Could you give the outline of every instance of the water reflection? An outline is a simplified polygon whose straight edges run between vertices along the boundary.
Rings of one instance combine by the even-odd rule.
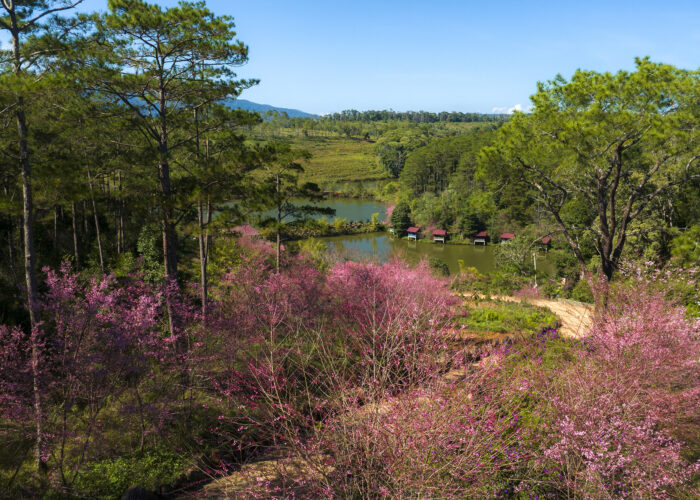
[[[420,260],[435,257],[439,258],[447,264],[451,273],[456,273],[459,269],[458,261],[462,260],[467,267],[473,267],[482,273],[492,272],[496,269],[494,253],[496,245],[461,245],[434,243],[424,240],[412,241],[390,238],[387,233],[371,233],[365,234],[319,238],[333,250],[352,260],[377,260],[384,263],[393,257],[401,258],[415,264]],[[551,272],[552,267],[543,253],[538,258],[538,270]]]

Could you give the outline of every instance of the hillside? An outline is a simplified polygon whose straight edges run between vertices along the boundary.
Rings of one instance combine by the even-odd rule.
[[[303,111],[295,109],[278,107],[270,105],[257,103],[243,99],[229,99],[224,102],[228,107],[261,113],[262,114],[268,111],[275,111],[279,113],[286,113],[291,118],[317,118],[318,116],[313,114],[307,113]]]

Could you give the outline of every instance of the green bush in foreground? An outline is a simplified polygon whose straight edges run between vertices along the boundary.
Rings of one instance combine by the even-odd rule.
[[[165,449],[153,449],[145,452],[140,456],[123,456],[92,463],[78,477],[73,489],[83,494],[88,493],[93,498],[118,498],[131,486],[138,485],[152,491],[165,484],[173,484],[187,467],[191,464],[180,455]]]
[[[557,327],[559,323],[558,318],[547,309],[524,304],[497,302],[492,306],[481,307],[469,310],[465,316],[457,319],[457,324],[469,330],[502,333],[511,332],[536,333],[546,329],[552,329]]]

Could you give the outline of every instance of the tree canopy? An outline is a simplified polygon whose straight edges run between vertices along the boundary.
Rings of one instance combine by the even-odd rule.
[[[698,140],[698,121],[700,113],[700,73],[653,62],[646,58],[636,60],[635,72],[621,71],[614,74],[578,70],[569,81],[560,76],[551,81],[539,84],[537,93],[532,97],[533,109],[530,114],[518,113],[501,128],[496,145],[486,149],[482,158],[486,176],[500,182],[523,182],[532,188],[554,218],[583,268],[587,265],[575,235],[583,231],[591,233],[603,274],[610,279],[619,263],[625,244],[630,236],[644,230],[634,225],[649,210],[651,200],[672,194],[672,188],[697,178],[700,155]],[[565,209],[577,202],[593,219],[589,225],[581,226],[564,216]]]

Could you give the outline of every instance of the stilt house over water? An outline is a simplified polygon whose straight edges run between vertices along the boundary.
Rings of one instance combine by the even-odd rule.
[[[481,231],[476,234],[473,241],[474,245],[479,244],[486,245],[487,243],[488,236],[486,231]]]
[[[432,232],[433,240],[435,242],[440,242],[445,243],[446,234],[446,230],[442,229],[437,229]]]

